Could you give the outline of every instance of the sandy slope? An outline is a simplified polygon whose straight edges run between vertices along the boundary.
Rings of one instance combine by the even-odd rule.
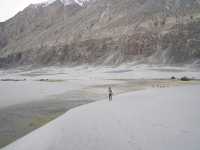
[[[199,98],[200,94],[199,92],[200,88],[199,84],[194,86],[176,87],[164,89],[150,89],[116,96],[112,102],[105,101],[101,101],[74,109],[47,125],[35,131],[14,143],[4,148],[3,150],[25,150],[29,149],[46,150],[103,150],[132,150],[136,149],[145,150],[199,150],[200,146],[200,112],[199,108],[200,102]]]

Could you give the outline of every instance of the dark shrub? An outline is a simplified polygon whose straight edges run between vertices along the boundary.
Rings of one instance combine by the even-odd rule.
[[[181,81],[190,81],[191,79],[185,76],[181,78]]]
[[[174,80],[177,78],[173,76],[172,75],[171,79]]]

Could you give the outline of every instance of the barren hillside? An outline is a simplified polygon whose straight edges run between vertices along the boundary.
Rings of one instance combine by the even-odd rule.
[[[66,5],[63,1],[58,0],[50,4],[45,4],[31,5],[6,22],[0,23],[0,67],[11,67],[21,65],[57,65],[61,64],[74,65],[82,64],[101,65],[115,65],[130,61],[136,61],[144,63],[185,64],[194,62],[198,63],[200,56],[200,1],[198,0],[185,0],[183,1],[173,0],[91,0],[81,5],[73,1]]]

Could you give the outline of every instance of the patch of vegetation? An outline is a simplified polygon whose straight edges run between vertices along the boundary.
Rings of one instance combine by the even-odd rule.
[[[46,124],[51,121],[55,119],[59,116],[63,114],[63,113],[60,112],[58,113],[47,116],[41,116],[33,118],[30,124],[28,125],[33,128],[37,128]]]
[[[174,80],[177,78],[173,76],[172,75],[171,79]]]
[[[2,138],[0,138],[0,148],[1,148],[9,144],[10,143],[11,143],[17,139],[14,137],[11,138],[10,136],[5,136]]]
[[[185,76],[180,79],[182,81],[190,81],[191,79]]]

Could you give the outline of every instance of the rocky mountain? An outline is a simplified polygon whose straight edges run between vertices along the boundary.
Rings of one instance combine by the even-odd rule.
[[[50,3],[31,5],[20,12],[16,16],[5,22],[0,22],[0,67],[11,67],[21,65],[77,65],[81,64],[102,65],[117,65],[124,62],[135,61],[142,63],[184,64],[193,62],[200,63],[200,0],[109,0],[105,0],[75,1],[55,0]]]

